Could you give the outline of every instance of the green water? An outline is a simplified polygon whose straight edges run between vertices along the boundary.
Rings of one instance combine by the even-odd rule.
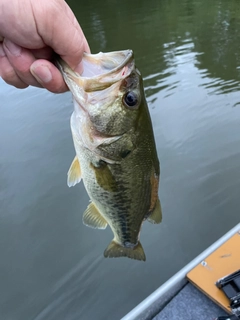
[[[69,123],[72,107],[71,94],[55,95],[43,90],[32,88],[17,90],[0,81],[0,242],[0,320],[78,320],[85,319],[112,320],[119,319],[187,263],[232,227],[239,222],[240,190],[240,60],[239,48],[240,40],[240,2],[236,0],[201,0],[97,1],[82,2],[74,0],[69,2],[87,36],[92,52],[120,50],[130,48],[134,50],[137,65],[142,74],[153,125],[161,167],[160,197],[163,209],[163,221],[161,225],[144,224],[140,238],[147,257],[146,263],[123,259],[103,259],[103,252],[112,238],[110,228],[104,231],[90,229],[82,224],[82,213],[88,204],[89,199],[82,184],[69,189],[66,183],[66,174],[74,156],[74,152]]]

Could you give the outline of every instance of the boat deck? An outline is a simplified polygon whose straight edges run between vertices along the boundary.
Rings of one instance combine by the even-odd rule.
[[[150,295],[121,319],[124,320],[186,320],[213,320],[221,316],[227,316],[227,313],[188,281],[186,277],[190,271],[203,262],[219,248],[222,248],[227,241],[233,238],[236,234],[240,235],[240,223],[233,228],[219,239],[182,269]],[[239,269],[239,245],[234,249],[237,249],[237,258],[235,268],[233,263],[229,265],[233,268]],[[218,279],[229,273],[225,270],[222,275],[218,275]],[[206,274],[201,274],[202,280],[207,280]],[[234,254],[220,256],[220,258],[232,256]],[[223,262],[221,262],[221,266],[223,266]],[[234,271],[233,269],[230,273]]]
[[[187,283],[181,291],[152,319],[155,320],[191,320],[195,319],[208,320],[212,320],[220,316],[227,316],[227,313],[201,292],[190,283]]]

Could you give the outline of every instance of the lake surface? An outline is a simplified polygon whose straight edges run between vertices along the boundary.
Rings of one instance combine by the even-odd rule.
[[[74,155],[69,120],[73,107],[70,93],[55,95],[37,88],[18,90],[0,81],[0,255],[0,320],[77,320],[84,319],[114,320],[122,317],[192,259],[239,222],[240,206],[240,2],[235,0],[133,1],[87,1],[83,4],[76,0],[69,2],[82,26],[93,52],[118,50],[130,48],[134,50],[137,65],[142,73],[161,165],[160,197],[163,211],[163,222],[159,225],[144,224],[141,234],[141,241],[148,259],[145,263],[127,259],[104,259],[103,252],[113,237],[109,227],[104,231],[88,228],[82,224],[82,213],[90,202],[82,183],[73,188],[67,188],[66,175]]]

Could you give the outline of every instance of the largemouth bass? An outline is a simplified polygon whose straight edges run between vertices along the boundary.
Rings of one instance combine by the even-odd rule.
[[[151,121],[145,97],[141,75],[135,65],[133,54],[131,50],[115,52],[94,54],[84,54],[83,61],[84,71],[82,76],[75,72],[61,59],[57,59],[57,65],[63,76],[66,83],[73,95],[74,111],[71,117],[71,128],[76,154],[68,173],[68,186],[74,186],[82,179],[91,201],[83,215],[83,223],[90,227],[104,229],[109,225],[115,237],[104,252],[104,257],[119,257],[123,256],[139,260],[146,260],[144,251],[139,240],[140,229],[144,220],[148,220],[152,223],[160,223],[162,218],[160,202],[158,196],[158,190],[160,171]]]

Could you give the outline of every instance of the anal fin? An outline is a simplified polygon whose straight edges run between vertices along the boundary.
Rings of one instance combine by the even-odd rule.
[[[81,170],[79,161],[76,155],[72,162],[68,172],[68,176],[67,183],[69,187],[70,187],[74,186],[81,181]]]
[[[147,219],[150,223],[157,224],[161,223],[162,219],[162,211],[160,201],[161,200],[157,199],[155,207],[153,211],[147,218]]]
[[[106,228],[108,224],[107,223],[103,216],[102,216],[96,207],[93,202],[91,202],[83,214],[83,223],[87,226],[97,229],[104,229]]]
[[[134,247],[133,248],[127,247],[125,247],[117,243],[116,241],[112,240],[112,241],[109,245],[104,252],[104,257],[107,257],[111,258],[116,257],[127,257],[132,259],[145,261],[146,259],[144,251],[140,242]]]

